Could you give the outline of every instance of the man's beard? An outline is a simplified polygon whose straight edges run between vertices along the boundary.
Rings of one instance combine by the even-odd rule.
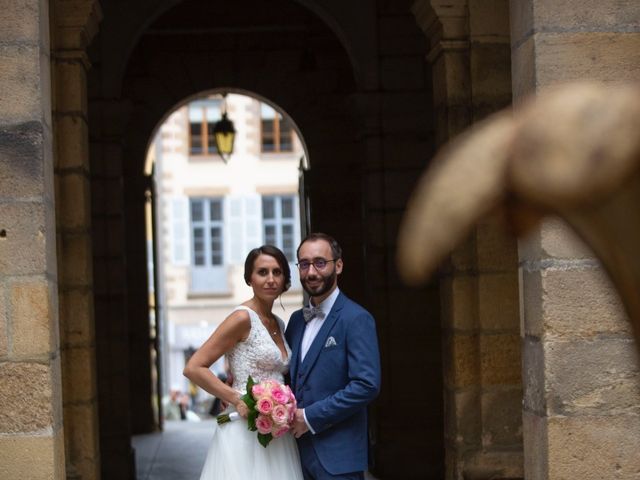
[[[316,297],[321,296],[329,291],[333,286],[337,275],[335,267],[331,274],[326,277],[318,274],[315,276],[322,279],[322,283],[312,289],[306,285],[307,277],[302,283],[304,290],[312,297]]]

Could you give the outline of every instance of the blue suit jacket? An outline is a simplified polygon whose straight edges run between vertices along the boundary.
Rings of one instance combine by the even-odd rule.
[[[324,468],[333,475],[366,470],[368,461],[367,405],[377,396],[380,388],[380,360],[374,319],[366,310],[340,293],[302,363],[300,363],[300,348],[305,326],[301,309],[293,313],[286,330],[286,338],[292,350],[290,369],[291,385],[300,407],[304,408],[307,420],[316,433],[309,432],[304,435],[311,435],[311,445]]]

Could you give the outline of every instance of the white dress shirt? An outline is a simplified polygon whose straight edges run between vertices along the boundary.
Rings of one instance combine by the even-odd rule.
[[[337,286],[334,291],[319,305],[315,305],[322,310],[324,314],[323,318],[315,317],[308,322],[305,329],[301,343],[301,354],[300,358],[302,363],[310,347],[322,326],[325,320],[328,316],[340,292]]]

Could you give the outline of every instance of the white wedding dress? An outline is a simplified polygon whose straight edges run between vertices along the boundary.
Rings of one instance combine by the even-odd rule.
[[[215,424],[214,434],[201,475],[200,480],[303,480],[297,446],[293,435],[288,433],[279,438],[274,438],[266,448],[259,444],[256,432],[248,431],[246,419],[240,419],[220,425]],[[288,370],[291,351],[284,338],[284,322],[277,318],[287,353],[287,358],[283,360],[281,352],[260,320],[257,313],[247,307],[239,306],[233,311],[241,309],[248,311],[251,321],[251,330],[247,340],[239,343],[226,354],[233,377],[233,388],[245,394],[247,379],[249,375],[257,382],[269,379],[284,383],[283,375]]]

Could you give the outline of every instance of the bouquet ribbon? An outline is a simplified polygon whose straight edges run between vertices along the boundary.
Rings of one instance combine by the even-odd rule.
[[[230,412],[230,413],[218,415],[216,418],[219,425],[233,421],[237,420],[241,418],[238,412]]]

